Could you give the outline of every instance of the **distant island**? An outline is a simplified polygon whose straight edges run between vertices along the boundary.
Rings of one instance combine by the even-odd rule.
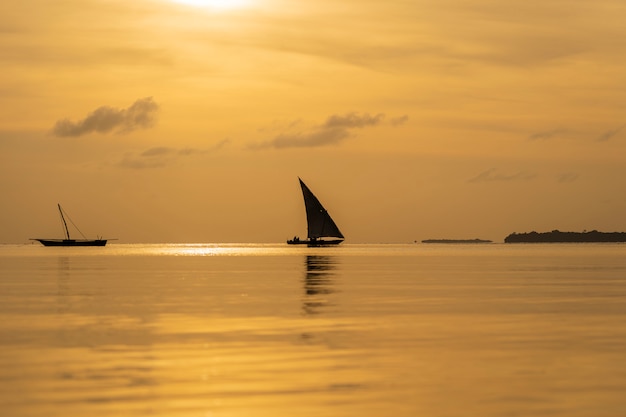
[[[469,243],[473,244],[480,243],[492,243],[492,241],[490,240],[478,239],[425,239],[427,240],[422,240],[422,243],[433,243],[454,244],[464,243],[463,244]]]
[[[608,242],[626,242],[626,232],[600,232],[596,230],[579,232],[562,232],[558,230],[540,233],[534,231],[527,233],[513,233],[507,236],[504,240],[505,243],[563,243]]]

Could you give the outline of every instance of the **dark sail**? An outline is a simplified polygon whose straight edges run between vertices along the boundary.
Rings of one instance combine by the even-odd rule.
[[[326,210],[315,196],[305,184],[299,179],[303,194],[306,210],[308,230],[308,239],[316,239],[326,237],[345,238]]]

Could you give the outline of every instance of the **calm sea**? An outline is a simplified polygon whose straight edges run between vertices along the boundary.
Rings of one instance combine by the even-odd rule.
[[[308,248],[273,245],[170,244],[156,245],[111,244],[103,248],[56,248],[30,245],[0,245],[0,415],[11,417],[32,416],[302,417],[439,416],[626,416],[626,244],[352,245],[329,248]]]

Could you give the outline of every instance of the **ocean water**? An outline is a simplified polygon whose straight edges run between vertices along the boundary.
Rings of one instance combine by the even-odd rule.
[[[2,416],[165,416],[172,417],[445,416],[626,416],[626,244],[353,245],[324,248],[291,247],[283,244],[269,245],[170,244],[156,245],[111,244],[103,248],[55,248],[30,245],[0,245],[0,408]]]

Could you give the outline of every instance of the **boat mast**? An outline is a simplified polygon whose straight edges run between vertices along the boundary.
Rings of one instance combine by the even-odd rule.
[[[68,229],[67,224],[65,220],[61,206],[58,203],[58,207],[65,229],[65,233],[68,241],[69,240],[70,240],[69,230]]]

